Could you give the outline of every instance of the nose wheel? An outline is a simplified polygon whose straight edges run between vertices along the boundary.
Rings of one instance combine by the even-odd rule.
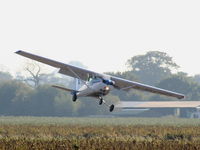
[[[111,113],[114,109],[114,105],[112,104],[113,105],[108,105],[102,97],[100,95],[99,100],[99,105],[102,105],[104,103],[108,108],[109,106],[109,110]]]
[[[99,97],[99,105],[102,105],[104,101],[105,104],[105,102],[102,97]]]

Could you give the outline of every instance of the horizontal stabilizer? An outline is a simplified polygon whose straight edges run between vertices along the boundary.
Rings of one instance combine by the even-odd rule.
[[[52,85],[52,87],[60,89],[65,91],[72,92],[78,92],[78,91],[71,89],[70,89],[63,87],[55,85]]]

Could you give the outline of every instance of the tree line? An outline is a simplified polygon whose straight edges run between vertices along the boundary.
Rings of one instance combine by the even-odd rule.
[[[25,70],[31,74],[27,77],[20,75],[14,77],[8,72],[0,72],[0,115],[46,116],[77,116],[100,115],[110,114],[108,110],[105,106],[98,106],[98,99],[88,98],[80,98],[76,103],[72,102],[70,93],[57,89],[51,87],[51,84],[61,84],[67,87],[73,88],[74,80],[65,76],[57,76],[55,72],[48,74],[42,73],[39,65],[34,68],[27,66]],[[143,55],[134,56],[127,61],[128,71],[120,72],[106,72],[108,74],[143,83],[148,84],[169,90],[185,94],[186,96],[186,100],[200,100],[200,75],[190,76],[186,73],[177,71],[179,67],[169,55],[163,52],[155,51],[150,51]],[[110,103],[118,103],[120,100],[125,101],[142,101],[151,100],[155,101],[166,100],[176,100],[176,99],[140,91],[135,90],[131,90],[127,92],[123,91],[114,90],[107,96],[104,98]]]

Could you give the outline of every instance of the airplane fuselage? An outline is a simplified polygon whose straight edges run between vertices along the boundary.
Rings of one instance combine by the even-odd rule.
[[[83,97],[87,96],[99,98],[99,96],[103,96],[107,95],[110,91],[111,89],[112,91],[113,87],[114,86],[108,85],[104,83],[100,80],[93,80],[85,83],[87,84],[85,85],[84,85],[77,91],[81,91],[77,93],[77,97]]]

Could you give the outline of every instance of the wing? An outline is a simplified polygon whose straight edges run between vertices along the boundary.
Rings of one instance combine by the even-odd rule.
[[[134,89],[145,91],[153,93],[155,93],[168,96],[174,97],[180,99],[184,98],[185,96],[182,94],[170,91],[155,87],[147,85],[132,81],[112,76],[111,75],[111,80],[115,82],[115,86],[119,89],[123,90]]]
[[[18,54],[23,56],[37,61],[51,66],[56,68],[60,68],[59,73],[73,77],[78,78],[85,81],[87,80],[88,76],[99,76],[101,75],[97,73],[89,70],[73,66],[73,65],[66,64],[56,61],[43,57],[36,55],[23,51],[20,50],[16,52]]]

